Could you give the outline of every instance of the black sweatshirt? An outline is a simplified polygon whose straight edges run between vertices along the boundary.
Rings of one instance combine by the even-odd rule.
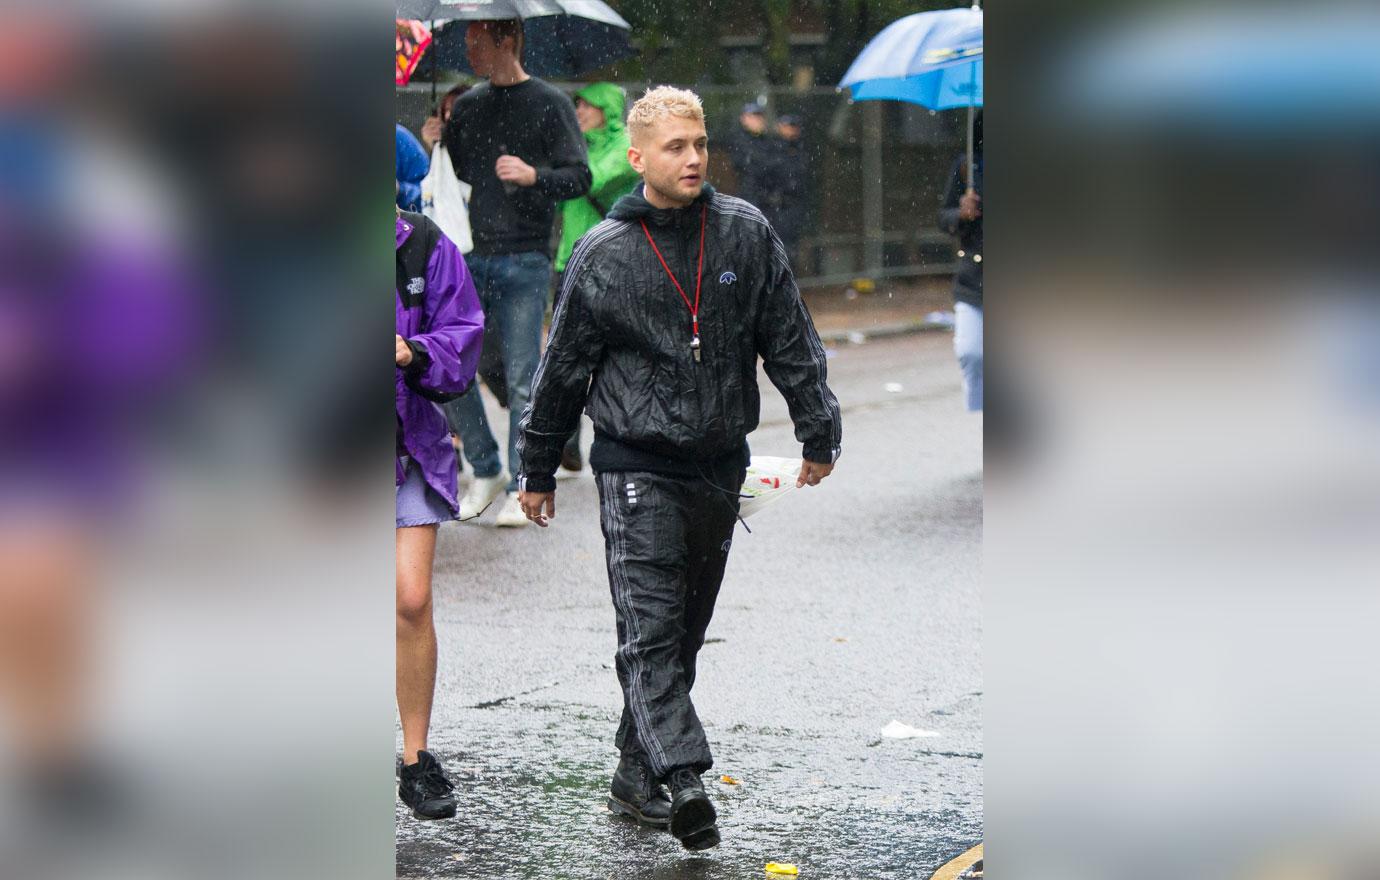
[[[536,77],[515,85],[499,87],[484,82],[456,100],[444,140],[458,177],[472,186],[470,213],[476,255],[489,255],[535,251],[549,253],[556,203],[581,196],[589,189],[591,181],[585,141],[575,115],[573,102],[563,92]],[[504,154],[516,156],[538,170],[536,184],[528,188],[498,180],[495,170],[497,159]]]
[[[981,216],[971,222],[960,218],[960,201],[967,188],[967,158],[961,155],[954,163],[938,217],[938,226],[958,239],[957,257],[959,265],[954,278],[954,293],[956,302],[964,302],[979,308],[983,308],[983,270],[982,261],[983,239],[983,220]],[[974,189],[980,197],[983,192],[983,156],[980,150],[974,154]]]

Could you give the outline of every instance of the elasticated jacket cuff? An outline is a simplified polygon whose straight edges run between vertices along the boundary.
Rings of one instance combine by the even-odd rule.
[[[550,493],[556,491],[556,481],[553,474],[521,474],[518,481],[520,490],[529,492],[544,493]]]
[[[412,360],[404,369],[406,373],[416,376],[425,373],[431,364],[431,358],[425,347],[408,338],[403,341],[412,354]]]
[[[827,446],[812,446],[805,446],[803,452],[803,457],[812,462],[823,464],[834,464],[841,453],[841,449],[836,447],[832,448]]]

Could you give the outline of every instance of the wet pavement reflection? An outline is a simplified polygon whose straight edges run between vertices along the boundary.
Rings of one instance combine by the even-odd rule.
[[[551,529],[497,530],[486,524],[446,526],[437,552],[436,613],[442,655],[431,745],[456,783],[460,812],[455,820],[423,824],[398,807],[397,876],[416,877],[708,880],[763,877],[766,862],[793,862],[803,878],[922,878],[982,839],[980,542],[982,533],[981,420],[963,412],[949,335],[909,336],[841,350],[830,362],[831,381],[845,409],[845,455],[832,479],[754,517],[750,536],[740,528],[701,666],[694,697],[717,762],[704,780],[720,816],[721,846],[698,854],[686,851],[664,831],[641,828],[605,809],[620,699],[612,664],[615,639],[592,479],[561,483],[559,514]],[[781,456],[796,448],[782,402],[764,380],[763,426],[752,438],[754,452]],[[885,738],[880,731],[893,719],[935,735],[910,739]]]

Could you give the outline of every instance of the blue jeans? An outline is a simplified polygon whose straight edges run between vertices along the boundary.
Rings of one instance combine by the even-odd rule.
[[[508,458],[510,480],[508,492],[517,492],[517,477],[520,467],[516,452],[519,423],[531,396],[533,378],[540,359],[541,339],[551,275],[551,261],[545,254],[534,252],[482,256],[471,254],[466,258],[485,316],[484,348],[495,346],[501,350],[506,381],[509,415]],[[477,477],[493,477],[502,470],[499,447],[486,418],[483,402],[476,383],[462,396],[444,407],[450,424],[463,443],[465,457],[471,464]]]
[[[955,324],[954,347],[963,374],[967,410],[976,412],[983,410],[983,309],[963,302],[957,302],[955,308]]]

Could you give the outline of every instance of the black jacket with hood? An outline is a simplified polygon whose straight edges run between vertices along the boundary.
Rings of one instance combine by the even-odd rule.
[[[960,218],[960,201],[968,186],[968,169],[965,155],[954,161],[938,215],[939,227],[957,238],[957,252],[958,266],[954,279],[954,293],[956,302],[965,302],[980,309],[983,305],[983,216],[971,221]],[[973,188],[981,198],[983,191],[982,118],[980,113],[974,123],[974,147]]]
[[[806,459],[823,463],[836,461],[842,437],[839,404],[826,383],[826,354],[794,281],[781,243],[759,210],[743,200],[717,193],[706,184],[699,198],[684,209],[658,209],[645,200],[641,184],[616,203],[605,220],[580,239],[567,267],[561,296],[520,431],[521,482],[526,491],[551,492],[561,451],[586,406],[597,430],[590,461],[596,471],[653,471],[694,477],[700,466],[747,460],[746,437],[759,423],[758,358],[785,399]],[[642,221],[688,297],[694,299],[702,215],[706,226],[700,313],[701,361],[693,358],[691,313],[648,242]]]

